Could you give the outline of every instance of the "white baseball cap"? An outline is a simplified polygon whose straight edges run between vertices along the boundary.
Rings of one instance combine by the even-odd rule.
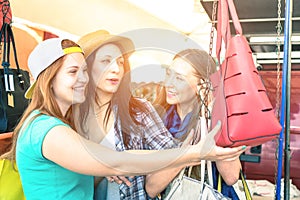
[[[29,56],[28,61],[28,66],[33,77],[35,81],[34,82],[27,90],[25,94],[25,98],[30,99],[32,96],[32,94],[36,84],[36,81],[40,73],[42,72],[58,59],[64,56],[65,55],[73,53],[83,53],[83,50],[79,47],[71,47],[63,49],[62,46],[62,42],[65,38],[52,38],[43,41],[38,44],[34,49]]]

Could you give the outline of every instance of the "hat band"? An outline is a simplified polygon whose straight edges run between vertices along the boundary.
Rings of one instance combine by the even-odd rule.
[[[63,50],[64,54],[79,53],[83,53],[83,50],[79,47],[69,47],[64,49]]]

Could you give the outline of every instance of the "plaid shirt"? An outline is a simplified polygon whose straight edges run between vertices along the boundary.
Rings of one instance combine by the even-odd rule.
[[[177,143],[172,136],[165,127],[161,119],[151,104],[147,101],[143,99],[140,99],[150,112],[151,113],[138,113],[136,120],[142,124],[143,124],[142,133],[137,133],[131,132],[130,134],[129,149],[156,149],[154,150],[163,149],[167,149],[176,147]],[[125,200],[140,200],[150,199],[146,193],[144,188],[145,184],[145,176],[136,176],[132,178],[127,177],[131,183],[130,187],[125,184],[124,183],[120,185],[120,199]],[[124,151],[125,149],[121,131],[121,126],[120,119],[116,119],[115,127],[114,129],[115,133],[116,151]]]

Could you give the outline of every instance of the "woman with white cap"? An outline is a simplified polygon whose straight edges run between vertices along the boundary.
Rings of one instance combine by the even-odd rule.
[[[88,72],[90,76],[91,80],[88,87],[88,96],[87,101],[80,105],[82,113],[86,112],[78,118],[83,127],[82,132],[86,134],[92,141],[105,145],[114,150],[121,151],[132,149],[167,149],[176,147],[177,143],[164,125],[162,121],[150,102],[143,99],[133,97],[130,90],[130,69],[128,57],[134,50],[133,42],[129,38],[111,35],[107,31],[99,30],[87,34],[80,38],[78,42],[84,49],[88,67]],[[150,198],[145,191],[145,179],[152,177],[151,176],[119,177],[106,177],[109,181],[108,188],[106,196],[96,191],[96,197],[101,196],[97,199],[146,199]],[[102,182],[99,190],[103,192],[101,188]],[[217,156],[212,159],[219,159]]]
[[[221,152],[224,157],[231,157],[233,153],[241,153],[241,148],[229,149],[215,148],[211,151],[203,152],[205,148],[203,143],[187,147],[160,151],[157,157],[157,151],[147,151],[147,155],[142,151],[128,152],[117,152],[90,141],[81,136],[75,131],[74,118],[72,114],[72,107],[83,102],[85,98],[85,88],[88,82],[87,69],[82,49],[75,43],[67,39],[54,38],[46,40],[37,45],[29,57],[28,62],[29,69],[36,80],[28,90],[26,94],[26,98],[32,98],[31,102],[14,131],[14,140],[11,151],[1,157],[16,159],[17,165],[25,195],[27,200],[36,199],[61,199],[65,200],[70,199],[93,199],[93,176],[128,175],[146,174],[159,169],[163,166],[180,166],[197,163],[202,159],[210,159]],[[219,125],[212,133],[214,136],[220,126]]]

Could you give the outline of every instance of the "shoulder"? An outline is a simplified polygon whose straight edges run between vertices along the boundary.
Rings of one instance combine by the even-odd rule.
[[[61,120],[58,118],[44,114],[40,114],[42,115],[35,116],[37,117],[33,119],[32,124],[34,124],[34,126],[42,126],[46,127],[49,126],[53,126],[60,125],[69,126],[69,125],[65,123]]]
[[[152,111],[154,108],[150,101],[147,100],[143,98],[137,97],[132,98],[139,104],[145,108],[146,108],[147,111]]]
[[[142,104],[146,104],[151,103],[149,101],[143,98],[139,97],[134,97],[133,99],[138,102]]]
[[[49,130],[56,126],[64,126],[69,127],[69,125],[65,123],[61,120],[59,118],[55,117],[40,113],[41,112],[34,110],[25,121],[21,131],[23,132],[24,131],[28,133],[28,132],[32,134],[36,133],[40,133],[41,136],[43,132],[45,135]]]

